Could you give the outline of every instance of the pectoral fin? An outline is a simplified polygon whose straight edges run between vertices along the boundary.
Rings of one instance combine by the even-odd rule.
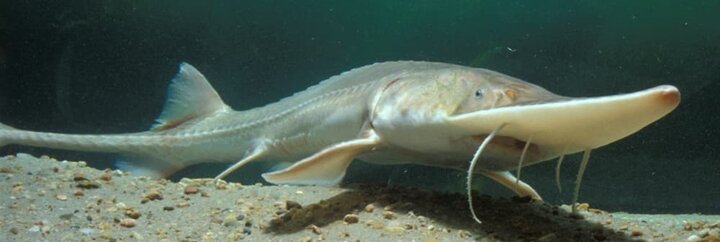
[[[262,174],[265,180],[271,183],[280,184],[313,185],[336,185],[341,181],[345,174],[347,168],[356,155],[370,150],[380,143],[380,138],[373,133],[370,137],[357,139],[344,142],[333,145],[309,157],[302,160],[283,170]]]
[[[485,176],[494,180],[507,188],[512,190],[516,192],[520,196],[528,196],[536,200],[542,200],[539,194],[528,184],[518,180],[511,173],[506,171],[502,172],[480,171],[479,173]]]

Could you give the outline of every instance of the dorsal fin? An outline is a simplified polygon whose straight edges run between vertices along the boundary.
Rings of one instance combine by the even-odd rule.
[[[190,64],[184,62],[179,65],[179,71],[176,76],[172,80],[168,89],[168,95],[162,112],[150,130],[156,131],[170,129],[190,120],[209,115],[218,111],[230,109],[222,100],[218,94],[202,74]]]

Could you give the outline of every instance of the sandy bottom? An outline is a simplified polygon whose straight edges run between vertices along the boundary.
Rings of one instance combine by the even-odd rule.
[[[464,194],[439,194],[403,187],[357,186],[346,188],[245,185],[236,183],[214,182],[209,179],[183,179],[178,182],[137,177],[118,171],[102,171],[88,167],[82,162],[69,162],[21,154],[0,159],[0,241],[241,241],[527,241],[720,241],[720,215],[648,215],[606,212],[583,204],[578,215],[569,214],[569,206],[555,206],[520,198],[496,198],[480,195],[475,197],[478,215],[484,223],[478,224],[471,219]]]

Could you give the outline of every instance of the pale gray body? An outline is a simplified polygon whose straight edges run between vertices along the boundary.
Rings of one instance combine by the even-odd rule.
[[[167,175],[183,167],[202,162],[239,162],[218,177],[222,177],[246,163],[260,159],[275,161],[299,161],[287,169],[262,175],[267,180],[274,183],[309,184],[335,184],[340,181],[353,158],[380,164],[410,163],[459,169],[467,167],[474,150],[490,132],[500,125],[507,125],[489,145],[478,164],[479,172],[509,187],[516,182],[507,171],[518,167],[520,154],[525,153],[523,165],[528,165],[559,156],[605,145],[633,133],[671,111],[679,103],[679,92],[672,86],[662,86],[631,94],[592,98],[576,99],[559,96],[526,82],[489,70],[442,63],[402,61],[380,63],[357,68],[326,80],[306,90],[266,106],[244,111],[234,111],[225,104],[200,72],[188,64],[183,64],[171,85],[165,109],[152,130],[138,133],[109,135],[72,135],[19,130],[0,124],[0,145],[15,144],[74,150],[117,153],[135,158],[134,169],[157,174]],[[536,191],[520,181],[515,192],[539,198]]]

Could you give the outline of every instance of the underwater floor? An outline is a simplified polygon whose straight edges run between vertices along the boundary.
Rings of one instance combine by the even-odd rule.
[[[99,240],[122,241],[241,241],[466,241],[470,240],[493,241],[720,241],[720,215],[649,215],[605,212],[582,203],[579,215],[570,214],[568,205],[556,206],[514,198],[496,198],[480,195],[475,200],[482,224],[475,223],[471,218],[464,195],[433,193],[402,187],[359,186],[347,188],[245,185],[236,183],[214,182],[210,179],[184,179],[178,182],[137,177],[118,171],[101,171],[85,166],[84,162],[57,161],[48,157],[38,158],[24,154],[0,158],[0,241],[90,241]]]

